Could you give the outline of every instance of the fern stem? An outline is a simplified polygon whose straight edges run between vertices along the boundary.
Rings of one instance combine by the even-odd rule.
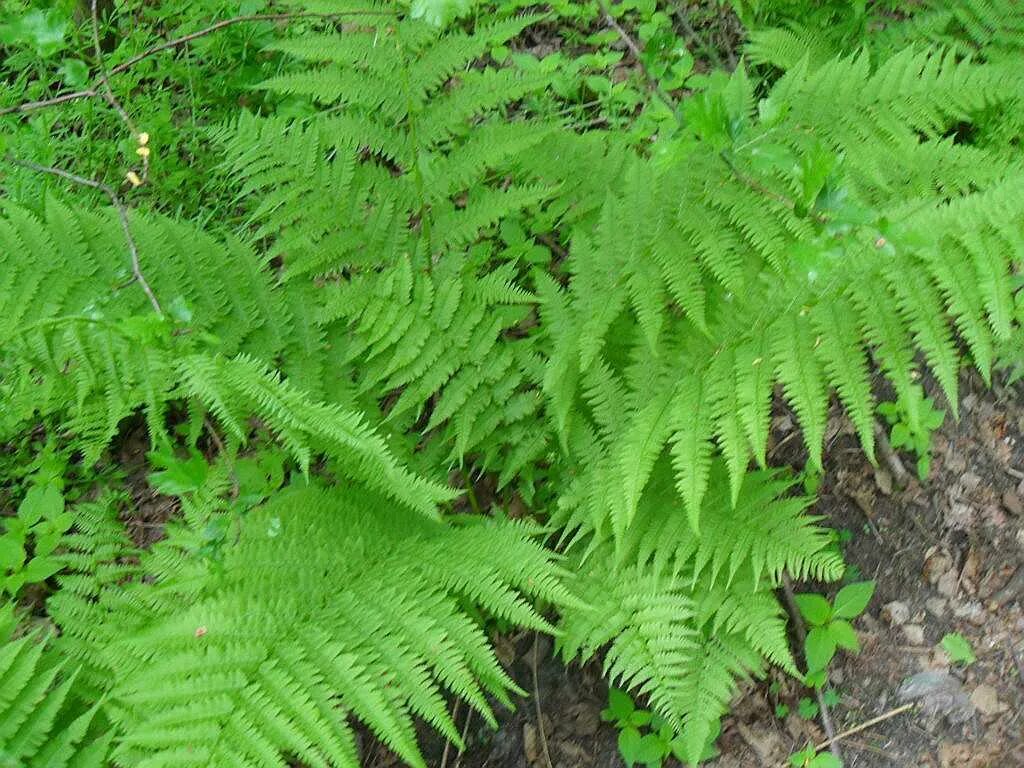
[[[783,579],[782,588],[788,611],[802,649],[806,644],[807,634],[796,602],[791,580],[788,573],[783,573]],[[824,697],[821,687],[815,686],[814,690],[818,705],[822,724],[826,733],[828,746],[834,757],[842,763],[843,759],[836,738],[836,733],[829,709]]]
[[[407,117],[409,125],[409,135],[414,153],[413,174],[419,200],[419,216],[421,232],[427,243],[428,255],[432,257],[433,250],[430,221],[427,211],[426,186],[421,167],[420,158],[422,149],[418,140],[417,121],[415,115],[415,104],[412,97],[412,91],[409,76],[409,63],[404,46],[399,39],[398,48],[402,55],[402,73],[403,87],[405,92]],[[432,259],[428,257],[427,266],[428,272],[432,263]]]
[[[473,485],[468,474],[465,474],[465,485],[467,493],[467,497],[470,503],[471,508],[476,515],[480,515],[481,511],[475,492]]]

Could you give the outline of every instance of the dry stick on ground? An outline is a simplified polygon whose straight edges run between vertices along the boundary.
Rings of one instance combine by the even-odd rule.
[[[783,591],[788,610],[793,624],[796,630],[801,647],[805,647],[807,637],[802,618],[794,595],[791,581],[788,574],[783,574]],[[842,762],[842,755],[836,742],[836,735],[829,709],[820,687],[816,686],[814,688],[822,723],[828,739],[825,743],[836,758]]]
[[[68,172],[58,168],[45,166],[30,161],[22,160],[7,155],[5,159],[12,164],[26,169],[59,177],[79,185],[89,187],[103,192],[112,202],[120,220],[128,247],[134,281],[138,282],[157,314],[163,317],[163,310],[141,269],[138,250],[129,225],[127,210],[120,198],[112,187],[104,183]]]
[[[538,645],[539,633],[535,631],[533,643],[531,668],[533,688],[533,695],[537,720],[537,727],[547,768],[553,768],[551,760],[543,722],[537,671],[538,665]]]
[[[195,32],[156,45],[134,56],[111,69],[107,75],[111,76],[123,73],[145,59],[163,51],[175,48],[230,26],[242,23],[269,21],[288,21],[306,18],[332,19],[353,16],[394,16],[393,12],[381,10],[359,10],[343,12],[302,12],[244,15],[222,20]],[[48,99],[29,102],[0,109],[0,116],[15,113],[26,113],[44,108],[100,95],[100,88],[104,82],[104,76],[96,79],[90,88],[62,94]]]
[[[448,762],[450,749],[452,743],[450,739],[446,739],[441,761],[440,768],[446,768]],[[452,724],[456,722],[461,705],[462,700],[460,698],[456,698],[452,711]]]
[[[911,709],[915,706],[913,703],[907,703],[883,713],[883,714],[870,719],[858,725],[845,730],[815,745],[815,750],[818,751],[833,746],[838,742],[901,714]],[[778,768],[786,768],[791,764],[787,761],[779,764]]]
[[[455,762],[454,768],[460,768],[462,758],[464,754],[467,741],[468,732],[473,713],[473,708],[467,707],[466,717],[461,737],[463,746],[459,750]]]
[[[598,3],[607,24],[616,32],[627,47],[641,68],[651,88],[670,110],[674,111],[676,106],[673,99],[662,89],[657,78],[650,71],[643,60],[643,53],[639,46],[629,33],[621,26],[611,13],[605,0],[598,0]]]
[[[989,603],[996,609],[1000,608],[1005,604],[1016,598],[1021,591],[1024,590],[1024,566],[1019,566],[1004,586],[992,595],[989,599]]]
[[[893,448],[889,440],[884,427],[876,420],[874,429],[876,444],[880,453],[893,475],[898,487],[905,488],[909,483],[910,477],[900,458]]]
[[[682,8],[676,8],[675,15],[678,20],[684,32],[694,49],[698,49],[707,55],[713,65],[719,69],[723,68],[723,62],[714,45],[705,45],[700,39],[692,25],[690,24],[687,11]]]

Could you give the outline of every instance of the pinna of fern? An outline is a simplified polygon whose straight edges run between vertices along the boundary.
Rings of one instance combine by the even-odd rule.
[[[76,673],[73,667],[52,652],[36,633],[10,638],[15,621],[13,604],[5,604],[0,609],[0,766],[16,768],[102,768],[108,764],[108,756],[114,730],[103,727],[99,704],[84,705],[77,698]]]

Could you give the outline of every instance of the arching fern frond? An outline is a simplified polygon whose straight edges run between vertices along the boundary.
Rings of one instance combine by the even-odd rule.
[[[63,663],[52,659],[45,649],[45,645],[32,635],[13,640],[5,639],[0,646],[0,765],[23,768],[102,768],[108,764],[108,754],[114,731],[100,728],[99,703],[88,707],[76,705],[72,693],[76,674]]]
[[[284,492],[243,519],[237,545],[228,547],[219,566],[195,555],[206,522],[193,510],[196,526],[180,528],[143,559],[143,570],[158,565],[159,582],[143,579],[105,591],[86,625],[76,622],[64,629],[71,635],[88,635],[96,662],[116,674],[110,705],[125,733],[114,756],[119,765],[276,766],[288,754],[314,765],[358,766],[350,718],[363,721],[411,766],[425,765],[417,747],[413,717],[420,717],[458,745],[461,741],[442,695],[447,691],[466,699],[486,720],[492,718],[485,694],[504,702],[514,685],[497,662],[480,628],[462,611],[463,601],[530,628],[551,629],[529,602],[537,598],[558,606],[574,604],[549,553],[531,540],[532,531],[517,524],[472,523],[455,528],[406,512],[369,493],[308,487]],[[118,589],[129,599],[109,594]]]
[[[589,531],[570,549],[577,591],[587,607],[563,612],[559,643],[565,658],[590,658],[605,646],[605,671],[614,682],[647,697],[652,708],[680,731],[691,763],[697,761],[718,718],[725,712],[739,679],[759,672],[767,661],[795,674],[796,670],[789,651],[784,614],[773,593],[786,569],[796,575],[831,580],[841,576],[842,560],[829,549],[829,538],[804,511],[810,500],[785,495],[793,483],[767,472],[748,474],[733,507],[724,466],[716,464],[710,474],[710,492],[703,501],[701,534],[694,534],[676,497],[668,461],[660,461],[632,523],[618,547]]]

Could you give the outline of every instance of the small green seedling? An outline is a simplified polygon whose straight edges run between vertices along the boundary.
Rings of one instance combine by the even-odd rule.
[[[798,702],[797,714],[804,720],[812,720],[818,716],[819,710],[818,704],[812,699],[808,697],[801,697]]]
[[[959,633],[948,633],[941,639],[941,645],[948,656],[951,662],[969,666],[975,662],[976,658],[971,644],[964,636]]]
[[[825,671],[839,647],[854,652],[859,652],[859,644],[856,633],[849,621],[862,613],[869,603],[875,588],[873,580],[846,585],[838,593],[832,604],[824,596],[813,593],[796,595],[796,602],[801,614],[810,627],[806,640],[804,651],[807,665],[807,675],[806,684],[812,687],[822,687],[827,679]]]
[[[621,757],[629,768],[639,764],[649,768],[661,768],[666,758],[673,755],[685,764],[685,746],[683,740],[664,719],[648,710],[637,708],[631,696],[623,690],[610,688],[608,707],[600,713],[604,722],[613,722],[619,730],[618,746]],[[707,760],[717,756],[718,752],[714,745],[720,731],[716,726],[709,736],[701,761]]]
[[[790,764],[794,768],[842,768],[842,762],[829,752],[816,753],[813,747],[809,747],[790,756],[789,760]]]
[[[911,450],[917,457],[917,470],[919,478],[924,481],[929,474],[932,457],[931,450],[933,433],[943,424],[946,412],[935,408],[933,398],[924,398],[919,392],[916,396],[919,422],[915,429],[905,406],[898,402],[884,402],[879,404],[878,409],[891,426],[890,441],[894,448]]]
[[[48,483],[31,487],[21,503],[15,516],[2,519],[0,537],[0,593],[13,596],[26,584],[41,583],[61,569],[61,561],[53,553],[65,532],[72,527],[73,516],[64,510],[64,496],[56,485]]]

